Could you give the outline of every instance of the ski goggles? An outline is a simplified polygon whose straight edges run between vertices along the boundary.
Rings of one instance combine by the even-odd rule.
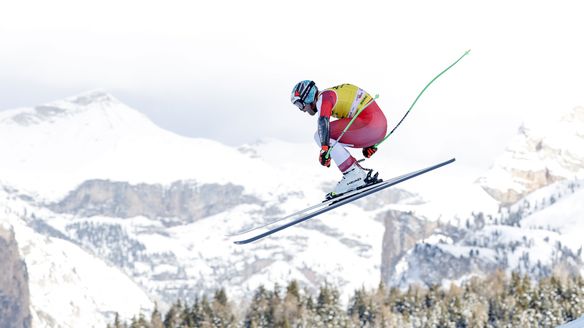
[[[304,108],[305,104],[299,99],[294,102],[294,105],[300,109],[300,110],[304,110]]]

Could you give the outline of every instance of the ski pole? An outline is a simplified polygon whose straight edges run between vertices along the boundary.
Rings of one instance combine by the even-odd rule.
[[[453,63],[441,72],[430,81],[422,90],[415,99],[414,101],[408,110],[402,118],[397,124],[390,132],[387,136],[384,137],[381,141],[374,145],[377,147],[387,139],[399,126],[404,120],[410,112],[421,96],[431,84],[452,67],[457,64],[460,60],[470,53],[470,49],[469,49],[459,58]]]
[[[432,79],[422,90],[418,95],[408,110],[396,126],[392,129],[388,135],[384,137],[381,141],[374,145],[377,147],[387,139],[391,135],[392,135],[397,128],[404,120],[417,102],[421,96],[431,84],[452,67],[458,63],[461,59],[470,53],[470,48],[459,58],[452,64],[445,69]],[[342,137],[348,130],[360,113],[372,103],[376,99],[380,96],[376,95],[369,103],[360,110],[358,112],[352,119],[335,142],[329,149],[326,154],[326,158],[330,158],[330,153],[335,146],[339,143]]]

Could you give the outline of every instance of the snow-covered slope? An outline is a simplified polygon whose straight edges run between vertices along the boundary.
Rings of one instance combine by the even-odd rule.
[[[512,204],[530,192],[559,180],[566,179],[572,179],[584,176],[584,107],[577,107],[558,118],[552,118],[544,122],[531,122],[522,126],[517,136],[511,141],[504,154],[498,158],[489,172],[480,181],[481,185],[496,199],[507,204]]]
[[[530,229],[537,228],[544,228],[550,230],[556,231],[562,235],[561,243],[573,249],[577,250],[584,247],[584,238],[581,237],[584,230],[584,181],[573,181],[566,183],[553,185],[543,190],[543,193],[539,191],[533,194],[531,199],[526,199],[526,201],[538,206],[543,209],[527,216],[522,222],[522,226]],[[547,196],[544,191],[548,191]]]
[[[20,251],[25,260],[28,275],[30,294],[31,311],[34,327],[104,327],[112,321],[116,312],[123,318],[129,319],[141,311],[153,310],[154,305],[149,295],[129,277],[117,268],[110,265],[84,250],[43,223],[35,219],[38,214],[42,215],[43,210],[33,207],[11,194],[0,188],[0,207],[2,211],[0,218],[0,224],[14,230]]]
[[[463,279],[500,269],[528,273],[536,277],[548,276],[558,268],[573,273],[584,274],[582,252],[584,241],[581,236],[584,229],[584,180],[563,180],[535,191],[523,198],[514,205],[495,213],[476,212],[472,216],[459,220],[458,224],[439,228],[428,238],[417,243],[398,263],[396,273],[392,278],[392,284],[406,286],[412,283],[432,283],[449,285],[450,281]]]

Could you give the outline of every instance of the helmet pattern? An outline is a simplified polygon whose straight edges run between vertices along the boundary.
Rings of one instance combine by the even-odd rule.
[[[318,89],[313,81],[309,80],[305,80],[296,84],[293,89],[291,95],[291,101],[294,105],[299,101],[302,105],[309,104],[313,103],[316,99]]]

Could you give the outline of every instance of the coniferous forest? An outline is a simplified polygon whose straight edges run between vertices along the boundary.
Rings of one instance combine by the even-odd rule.
[[[380,283],[376,290],[356,289],[345,307],[341,306],[339,290],[327,284],[321,287],[317,293],[311,293],[300,288],[296,281],[291,281],[286,287],[276,286],[269,288],[261,286],[255,290],[253,297],[246,305],[234,303],[224,289],[216,291],[214,295],[198,298],[191,304],[178,301],[162,314],[157,307],[150,315],[138,314],[128,322],[123,322],[117,317],[107,328],[155,328],[226,327],[425,327],[555,327],[584,315],[584,279],[580,276],[556,275],[536,281],[527,276],[516,273],[508,274],[497,272],[482,278],[473,278],[459,285],[452,285],[446,288],[439,286],[412,286],[405,290],[389,288]]]

